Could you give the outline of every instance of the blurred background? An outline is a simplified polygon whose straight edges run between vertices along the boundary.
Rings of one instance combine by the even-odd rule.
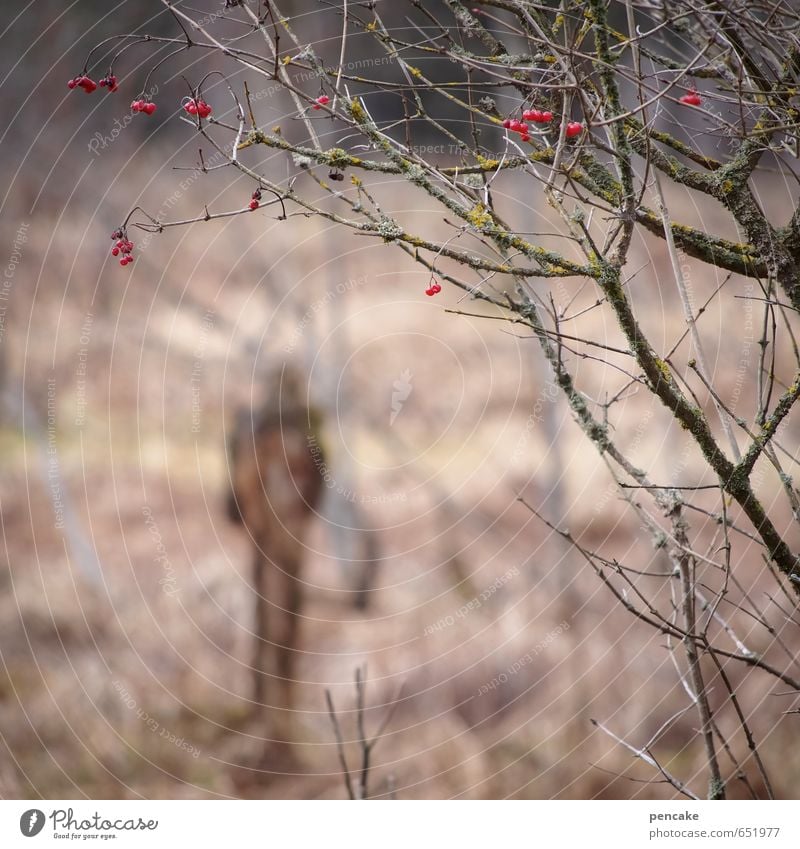
[[[7,15],[2,33],[2,289],[0,293],[0,656],[0,793],[5,797],[342,798],[344,791],[324,693],[331,691],[351,759],[357,758],[354,673],[366,665],[367,729],[377,729],[392,704],[395,712],[373,754],[371,792],[399,798],[672,798],[674,791],[591,724],[593,718],[642,745],[687,702],[663,638],[620,610],[586,563],[529,512],[520,496],[596,550],[642,568],[666,562],[621,502],[604,466],[558,396],[536,342],[515,325],[480,317],[486,309],[447,284],[437,298],[425,297],[429,275],[398,250],[306,216],[277,221],[277,207],[153,235],[133,233],[136,261],[124,269],[109,254],[111,232],[135,205],[169,221],[247,205],[253,185],[228,168],[198,176],[198,136],[180,117],[180,98],[217,62],[193,53],[162,66],[154,116],[131,115],[129,106],[154,60],[149,46],[133,47],[119,63],[120,92],[69,92],[65,83],[81,71],[89,48],[120,32],[177,33],[161,4],[39,1]],[[266,733],[249,695],[252,627],[251,542],[226,516],[229,476],[225,440],[238,411],[262,404],[265,375],[286,363],[301,370],[321,419],[328,474],[323,499],[306,541],[297,720],[302,736],[290,768],[252,760]],[[717,389],[745,414],[752,402],[754,322],[747,281],[734,279],[703,317]],[[632,393],[617,410],[616,440],[658,480],[704,481],[692,447],[646,393]],[[640,234],[633,250],[631,294],[654,341],[668,349],[685,329],[663,245]],[[782,755],[775,781],[781,795],[791,795],[800,775],[795,718],[764,707],[764,685],[734,672],[766,757]],[[430,199],[377,174],[369,189],[419,233],[452,235]],[[658,745],[663,764],[690,778],[704,766],[693,711],[678,717]],[[540,194],[510,177],[495,184],[510,215],[529,222],[528,230],[559,230]],[[327,6],[287,1],[284,13],[309,15],[318,53],[336,64],[340,19]],[[259,120],[299,140],[303,133],[290,102],[275,89],[257,97]],[[574,358],[569,365],[595,400],[612,394],[625,377],[601,362]],[[677,194],[669,199],[674,216],[735,238],[721,211]],[[592,286],[572,279],[542,290],[575,315],[598,300]],[[611,314],[590,309],[572,331],[619,345]],[[735,554],[743,582],[762,600],[763,564],[745,541]],[[263,149],[247,151],[248,162],[278,180],[297,174],[289,158]],[[696,304],[706,302],[724,277],[687,259]],[[791,210],[797,194],[777,174],[765,177],[770,203],[780,216]],[[219,77],[205,89],[219,111],[229,108]],[[758,486],[768,505],[777,497],[777,483],[765,472]],[[319,199],[323,192],[302,172],[295,187]],[[372,42],[353,40],[352,57],[376,56]],[[396,103],[372,104],[390,116]]]

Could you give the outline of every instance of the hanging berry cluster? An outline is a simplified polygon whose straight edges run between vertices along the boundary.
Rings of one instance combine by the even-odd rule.
[[[553,113],[549,111],[545,111],[534,109],[528,109],[523,111],[522,116],[524,121],[529,121],[536,123],[549,124],[553,119]]]
[[[136,99],[131,104],[131,110],[134,112],[140,112],[151,116],[156,110],[156,104],[151,101],[146,101],[143,99]]]
[[[203,119],[208,118],[212,113],[212,108],[204,100],[197,98],[188,98],[183,104],[184,109],[190,116],[198,116]]]
[[[507,119],[503,121],[503,127],[509,130],[519,133],[523,142],[526,142],[530,140],[528,124],[517,119]]]
[[[442,289],[441,285],[437,281],[432,275],[429,287],[425,291],[426,296],[433,296],[439,293]]]
[[[118,88],[118,78],[110,72],[97,83],[84,73],[70,79],[67,83],[69,89],[82,88],[86,94],[92,93],[99,87],[104,87],[110,92],[115,92]]]
[[[312,105],[313,110],[318,110],[322,108],[322,106],[326,105],[330,102],[330,98],[327,95],[323,94],[317,97]]]
[[[96,83],[87,73],[87,65],[83,72],[67,81],[68,89],[73,90],[79,88],[88,94],[104,87],[108,92],[116,92],[119,87],[119,79],[111,70]],[[127,266],[135,260],[132,255],[134,244],[127,237],[126,227],[124,224],[111,234],[112,241],[111,254],[118,259],[121,266]],[[200,97],[193,95],[183,99],[180,105],[187,114],[202,119],[208,119],[212,114],[212,107]],[[132,113],[142,113],[150,116],[155,113],[157,106],[148,96],[140,95],[130,103]],[[259,208],[262,195],[259,187],[252,193],[248,208],[253,211]],[[320,95],[316,102],[318,109],[329,102],[327,95]]]
[[[249,203],[249,209],[254,211],[259,208],[262,194],[260,189],[256,189],[251,195],[251,199]]]
[[[536,124],[547,125],[552,123],[554,119],[553,113],[549,110],[529,109],[524,109],[521,114],[522,120],[515,118],[506,118],[501,125],[506,129],[520,134],[521,141],[527,143],[530,139],[530,126],[528,122]],[[566,127],[566,137],[571,138],[580,134],[583,129],[583,124],[579,122],[569,122]]]
[[[121,228],[117,228],[111,235],[112,240],[115,240],[114,244],[111,249],[111,254],[116,257],[122,255],[118,263],[123,267],[133,262],[132,252],[134,245],[127,237],[126,232]]]
[[[89,77],[85,74],[83,74],[75,77],[67,82],[68,88],[73,89],[79,87],[83,89],[85,93],[91,93],[97,89],[97,84]]]

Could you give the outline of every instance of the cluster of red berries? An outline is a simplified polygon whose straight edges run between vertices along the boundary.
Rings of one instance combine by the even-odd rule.
[[[110,253],[116,257],[122,255],[118,263],[123,267],[133,262],[134,258],[131,255],[134,245],[132,242],[128,240],[123,229],[119,228],[111,234],[111,239],[115,241]]]
[[[520,134],[521,138],[521,141],[526,142],[530,140],[528,124],[517,119],[505,119],[502,124],[504,128]]]
[[[523,110],[522,116],[525,121],[531,121],[535,123],[550,123],[553,119],[553,113],[549,111],[545,111],[534,109]]]
[[[73,89],[77,87],[81,87],[85,93],[91,93],[97,89],[97,83],[83,73],[68,81],[68,88]]]
[[[249,208],[254,211],[259,208],[261,197],[262,199],[262,194],[260,189],[256,189],[251,195],[251,199],[249,203]]]
[[[700,106],[702,103],[702,98],[696,89],[691,89],[680,98],[680,102],[692,106]]]
[[[202,99],[189,98],[183,105],[184,110],[190,115],[197,116],[204,119],[208,117],[212,114],[212,108]]]
[[[436,278],[431,278],[431,283],[425,291],[426,296],[433,296],[439,293],[442,289],[441,285],[434,279]]]
[[[131,104],[131,110],[134,112],[140,112],[151,116],[156,110],[156,104],[150,101],[146,101],[142,99],[136,99]]]
[[[530,140],[528,121],[538,124],[551,124],[554,118],[552,111],[533,109],[525,109],[522,113],[522,120],[511,118],[506,119],[502,122],[502,126],[506,129],[520,134],[521,141],[526,142]],[[576,121],[568,123],[566,127],[566,137],[572,138],[580,134],[583,130],[583,124]]]
[[[507,119],[503,121],[503,127],[512,131],[520,133],[522,142],[529,141],[529,132],[528,121],[539,124],[546,124],[553,121],[553,112],[534,109],[525,109],[522,113],[522,120],[516,119]]]
[[[330,98],[327,95],[323,94],[316,98],[314,103],[311,108],[318,111],[322,106],[326,105],[330,102]]]
[[[117,91],[118,87],[118,80],[115,74],[109,74],[106,76],[99,80],[99,87],[107,87],[109,92],[113,92]]]

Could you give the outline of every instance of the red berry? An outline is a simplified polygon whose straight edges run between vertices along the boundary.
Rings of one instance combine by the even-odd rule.
[[[311,104],[313,109],[317,110],[321,108],[321,106],[325,105],[329,103],[330,99],[327,95],[323,94],[316,98],[315,104]]]
[[[579,122],[568,122],[566,129],[566,136],[570,138],[574,137],[580,134],[583,130],[583,124]]]
[[[530,110],[525,110],[523,113],[523,117],[527,122],[527,120],[532,121],[536,123],[541,123],[543,120],[543,113],[539,110],[532,109]]]
[[[509,123],[509,128],[513,131],[518,132],[522,126],[521,122],[517,119],[511,119]]]
[[[552,122],[553,118],[553,113],[549,111],[545,111],[540,114],[539,123],[548,123]]]
[[[152,115],[156,110],[156,104],[152,102],[147,102],[142,105],[141,111],[145,112],[148,115]]]
[[[87,76],[84,75],[77,79],[77,85],[83,88],[86,93],[91,93],[97,88],[97,84]]]
[[[69,89],[74,89],[77,85],[78,84],[76,79],[74,78],[70,80],[69,80],[67,84]]]
[[[201,118],[206,118],[211,114],[212,110],[210,106],[204,101],[200,99],[196,100],[192,98],[182,105],[184,109],[189,115],[197,115]]]
[[[506,119],[502,122],[502,126],[506,129],[510,129],[512,123],[511,119]]]
[[[249,202],[249,206],[250,210],[255,210],[259,208],[259,201],[255,199],[253,199]]]
[[[120,252],[119,248],[115,246],[115,247],[112,248],[111,252],[113,256],[118,256]]]
[[[432,296],[436,293],[435,292],[432,287],[430,287],[425,290],[425,294],[428,296]]]
[[[524,122],[518,122],[518,126],[515,130],[523,135],[528,133],[528,125]]]
[[[522,134],[521,135],[521,139],[520,137],[521,142],[528,142],[530,141],[530,137],[528,133],[526,132]]]
[[[700,106],[702,102],[702,98],[696,90],[691,90],[681,97],[680,101],[685,104],[695,106]]]

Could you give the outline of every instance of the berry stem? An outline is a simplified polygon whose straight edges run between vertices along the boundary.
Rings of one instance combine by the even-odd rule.
[[[172,57],[188,49],[188,45],[182,45],[181,47],[169,53],[153,66],[148,73],[143,85],[143,92],[147,92],[149,82],[156,70]]]

